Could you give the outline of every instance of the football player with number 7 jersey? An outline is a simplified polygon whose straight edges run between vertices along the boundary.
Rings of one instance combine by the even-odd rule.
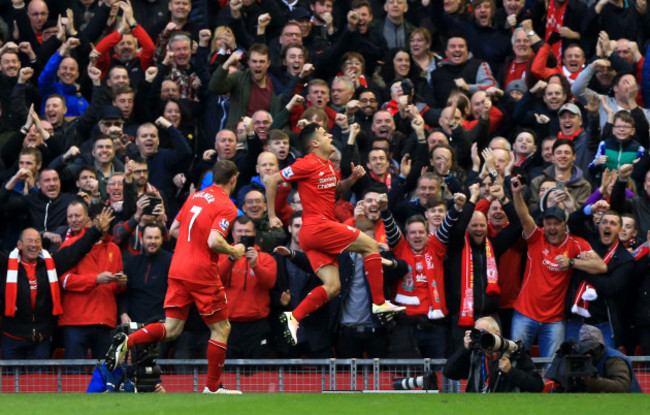
[[[134,346],[165,340],[173,340],[181,334],[188,315],[190,304],[195,303],[199,313],[212,333],[207,347],[208,367],[207,384],[202,393],[225,394],[240,394],[241,392],[223,387],[219,382],[225,357],[230,327],[228,320],[228,310],[224,288],[219,276],[217,263],[219,254],[227,254],[236,260],[242,257],[245,251],[244,245],[238,244],[232,246],[225,240],[238,212],[229,196],[235,189],[238,173],[236,165],[230,161],[224,160],[216,163],[213,169],[213,185],[189,196],[171,226],[170,233],[178,238],[168,277],[168,288],[164,304],[166,316],[165,322],[150,324],[128,336],[123,333],[116,334],[112,345],[107,354],[106,365],[109,370],[114,370],[128,349]]]

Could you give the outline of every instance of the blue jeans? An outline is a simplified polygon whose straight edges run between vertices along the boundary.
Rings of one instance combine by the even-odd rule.
[[[583,324],[588,324],[578,319],[570,318],[567,322],[567,326],[565,339],[568,340],[571,338],[575,339],[577,342],[579,339],[579,331]],[[614,343],[613,332],[609,323],[610,322],[600,322],[602,323],[591,324],[601,330],[606,347],[616,348]]]
[[[536,337],[538,338],[541,357],[552,357],[564,340],[565,336],[566,326],[565,320],[551,323],[545,323],[539,322],[528,317],[515,310],[513,314],[511,333],[513,340],[521,340],[529,351]]]
[[[64,359],[86,359],[88,349],[91,349],[93,359],[100,359],[104,357],[112,342],[112,335],[111,337],[112,328],[104,325],[89,325],[85,326],[63,326],[63,332],[65,352]]]
[[[441,359],[445,357],[446,348],[447,344],[446,327],[442,325],[439,325],[429,330],[417,328],[414,329],[414,335],[418,345],[418,347],[423,358],[428,358]]]
[[[45,359],[51,359],[51,343],[50,338],[41,342],[34,342],[27,340],[18,340],[3,334],[1,339],[2,357],[3,360]]]

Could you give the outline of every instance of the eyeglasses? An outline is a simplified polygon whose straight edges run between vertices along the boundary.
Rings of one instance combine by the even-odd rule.
[[[344,63],[349,66],[362,66],[362,63],[360,61],[354,60],[346,60]]]
[[[377,103],[378,101],[378,100],[374,98],[370,98],[368,99],[364,98],[359,100],[360,103]]]

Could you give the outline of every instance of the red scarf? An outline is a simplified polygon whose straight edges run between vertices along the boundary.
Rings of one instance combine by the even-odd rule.
[[[570,72],[566,66],[562,65],[560,68],[564,77],[568,80],[570,84],[573,84],[584,67],[584,64],[581,68],[581,69],[575,72]]]
[[[392,183],[391,175],[389,171],[386,172],[385,179],[383,180],[381,179],[375,174],[370,170],[369,171],[370,177],[377,181],[386,185],[389,191],[391,190],[391,181]]]
[[[589,302],[594,301],[598,298],[598,296],[595,288],[587,282],[583,280],[579,285],[571,308],[571,312],[586,318],[592,317],[588,310]],[[620,241],[617,239],[614,245],[609,250],[602,260],[607,264],[610,261],[619,245]]]
[[[474,267],[472,255],[472,250],[470,244],[469,236],[466,232],[464,239],[464,246],[462,254],[461,276],[462,280],[461,295],[461,314],[458,323],[459,326],[474,326],[474,300],[473,296],[474,274]],[[486,254],[487,280],[486,294],[492,296],[500,294],[500,289],[498,285],[498,272],[493,249],[489,239],[486,238],[485,245]]]
[[[650,252],[647,242],[639,246],[634,250],[633,255],[635,259],[635,261],[638,261]]]
[[[17,286],[18,272],[20,257],[20,251],[16,248],[9,254],[8,266],[6,280],[5,307],[5,315],[8,317],[15,317],[17,296]],[[54,262],[49,253],[45,250],[41,250],[39,256],[45,260],[52,298],[53,304],[52,315],[60,315],[64,312],[61,305],[59,283]]]
[[[572,141],[582,132],[582,128],[580,128],[580,129],[570,136],[567,136],[562,133],[562,131],[559,131],[557,135],[558,135],[558,138],[567,139]]]
[[[550,0],[548,7],[545,39],[547,42],[551,33],[555,32],[559,32],[560,28],[564,25],[563,22],[565,15],[567,5],[569,0],[564,1],[563,5],[558,5],[555,0]],[[560,41],[551,46],[551,50],[555,55],[558,61],[561,61],[562,53],[561,49],[562,42]]]

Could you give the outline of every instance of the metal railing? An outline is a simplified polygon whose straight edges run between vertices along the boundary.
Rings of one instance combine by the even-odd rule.
[[[441,359],[270,359],[266,360],[227,360],[222,377],[224,385],[247,392],[281,392],[392,391],[393,378],[417,376],[429,370],[436,371],[441,393],[453,393],[462,391],[461,383],[442,378],[441,369],[447,360]],[[0,360],[0,393],[20,393],[43,392],[60,393],[85,391],[97,362],[85,360],[26,360],[20,361]],[[159,360],[163,373],[161,377],[167,392],[200,392],[206,382],[207,360]],[[650,391],[650,357],[631,357],[635,367],[635,373],[644,391]],[[542,375],[552,358],[533,358],[534,362]]]

